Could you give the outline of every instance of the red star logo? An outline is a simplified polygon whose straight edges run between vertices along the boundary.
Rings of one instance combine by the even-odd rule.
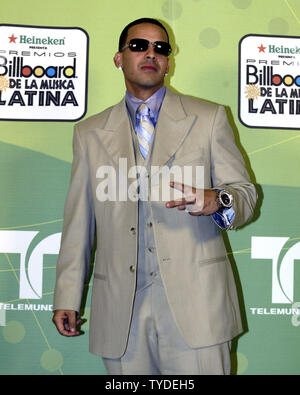
[[[265,52],[266,47],[262,46],[264,45],[262,43],[260,47],[258,47],[260,53],[261,52]]]
[[[8,42],[11,43],[16,43],[17,36],[16,38],[12,33],[12,36],[8,37],[10,41]]]

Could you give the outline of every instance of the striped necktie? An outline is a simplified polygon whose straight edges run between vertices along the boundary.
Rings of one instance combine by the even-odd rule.
[[[150,114],[150,110],[147,105],[143,103],[139,107],[137,111],[137,136],[141,153],[144,158],[146,158],[150,148],[150,146],[152,139],[154,128],[153,122],[151,121]]]

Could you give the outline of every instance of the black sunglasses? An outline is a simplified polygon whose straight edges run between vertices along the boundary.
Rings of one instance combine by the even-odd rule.
[[[131,40],[130,40],[129,44],[126,44],[122,49],[122,51],[127,48],[128,48],[133,52],[143,52],[147,50],[152,43],[154,50],[157,54],[167,56],[171,55],[172,49],[169,43],[164,41],[159,41],[151,42],[145,39],[136,38]]]

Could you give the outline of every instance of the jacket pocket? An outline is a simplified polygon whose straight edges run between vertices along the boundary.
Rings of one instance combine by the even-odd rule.
[[[226,263],[227,261],[227,256],[224,255],[219,257],[211,258],[204,259],[200,261],[198,261],[200,268],[205,266],[213,264],[222,262]]]
[[[94,273],[94,278],[100,280],[106,280],[106,276],[102,274],[96,273]]]

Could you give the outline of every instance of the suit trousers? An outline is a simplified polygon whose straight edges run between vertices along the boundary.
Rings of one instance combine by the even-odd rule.
[[[184,341],[173,318],[162,283],[153,283],[136,292],[132,321],[126,351],[122,358],[116,359],[102,358],[108,374],[111,375],[230,375],[230,352],[231,342],[227,342],[212,346],[193,349],[188,346]]]

